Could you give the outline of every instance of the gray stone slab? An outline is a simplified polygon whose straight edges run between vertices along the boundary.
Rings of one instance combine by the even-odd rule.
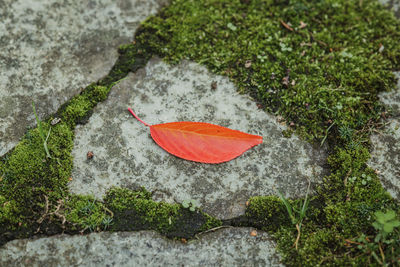
[[[371,137],[372,146],[371,157],[369,164],[370,166],[378,171],[383,185],[392,196],[400,200],[400,71],[395,74],[399,79],[397,88],[390,92],[385,92],[380,95],[380,100],[388,106],[392,111],[393,117],[388,120],[388,124],[385,128],[383,132],[374,133]]]
[[[117,49],[119,45],[133,40],[134,33],[141,21],[158,10],[165,0],[92,0],[78,1],[36,0],[32,1],[20,0],[0,0],[0,156],[4,154],[16,144],[21,136],[25,133],[27,127],[33,125],[34,119],[31,103],[34,100],[41,118],[57,110],[59,106],[90,83],[96,81],[108,73],[118,56]]]
[[[0,266],[7,266],[131,266],[281,266],[279,257],[274,250],[275,245],[266,233],[259,231],[256,236],[249,235],[252,229],[248,228],[231,228],[220,230],[216,232],[202,235],[200,239],[191,241],[185,244],[179,241],[168,240],[153,232],[144,231],[140,232],[126,232],[112,233],[108,232],[94,233],[84,237],[80,236],[69,236],[63,235],[33,240],[17,240],[7,243],[0,251]]]
[[[117,186],[134,188],[142,186],[155,193],[157,200],[176,201],[195,199],[199,201],[203,210],[219,218],[228,218],[238,216],[244,212],[246,200],[251,196],[276,194],[276,189],[292,197],[304,195],[308,184],[307,179],[318,181],[322,176],[325,155],[322,150],[313,148],[310,144],[294,136],[286,138],[281,134],[285,127],[279,124],[274,117],[259,109],[255,103],[246,95],[239,95],[234,85],[225,77],[214,75],[198,64],[188,62],[184,62],[177,66],[171,66],[158,59],[152,59],[145,68],[132,75],[113,88],[107,100],[96,107],[92,116],[87,124],[76,128],[75,147],[73,151],[74,160],[73,179],[69,185],[72,192],[79,194],[92,194],[100,199],[111,186]],[[142,119],[150,124],[155,124],[178,121],[196,121],[207,122],[242,131],[263,136],[264,142],[231,161],[219,164],[204,164],[180,159],[166,152],[151,139],[148,128],[131,116],[126,109],[132,107]],[[87,160],[86,153],[93,150],[94,156],[93,160]],[[217,83],[216,90],[211,87],[212,81]]]

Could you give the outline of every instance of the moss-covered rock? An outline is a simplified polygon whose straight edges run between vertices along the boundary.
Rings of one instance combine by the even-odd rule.
[[[174,63],[186,58],[203,64],[216,73],[229,76],[242,92],[250,93],[267,111],[283,116],[292,129],[310,141],[328,144],[331,154],[328,161],[330,171],[312,199],[302,225],[297,249],[293,246],[298,232],[288,216],[286,208],[276,196],[255,197],[250,200],[244,223],[269,231],[276,239],[287,265],[359,265],[384,263],[384,257],[379,258],[375,252],[391,256],[389,264],[399,263],[393,253],[398,251],[398,230],[394,229],[387,244],[374,240],[379,231],[372,226],[375,211],[391,209],[400,214],[400,206],[383,189],[374,171],[366,165],[369,156],[368,136],[375,128],[384,108],[378,101],[378,93],[393,88],[395,80],[392,71],[400,68],[400,22],[374,0],[354,1],[337,0],[311,1],[293,0],[283,1],[257,0],[249,1],[207,0],[193,1],[175,0],[158,15],[146,20],[136,35],[136,43],[120,47],[120,57],[110,74],[96,84],[91,85],[61,108],[58,113],[63,122],[52,126],[49,120],[42,124],[45,132],[51,128],[48,143],[51,159],[46,156],[38,129],[31,129],[15,149],[2,158],[0,164],[0,222],[7,227],[0,228],[0,233],[8,238],[10,231],[16,230],[17,238],[31,233],[46,213],[55,212],[61,203],[65,203],[63,216],[77,230],[101,230],[109,227],[115,230],[155,229],[169,236],[190,237],[197,233],[220,225],[220,222],[197,210],[192,212],[179,205],[152,201],[150,194],[144,190],[112,189],[107,195],[103,204],[88,196],[69,196],[66,186],[71,170],[71,148],[75,124],[84,122],[98,102],[104,100],[113,84],[140,67],[155,53]],[[289,200],[296,207],[302,200]],[[28,229],[24,232],[17,227]]]
[[[12,200],[13,201],[6,201],[5,197],[0,195],[0,225],[5,225],[7,224],[12,225],[16,225],[18,222],[18,215],[20,211],[16,202]]]

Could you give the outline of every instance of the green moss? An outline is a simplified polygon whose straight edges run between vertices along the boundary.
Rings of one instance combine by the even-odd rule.
[[[18,219],[18,215],[20,211],[16,202],[12,200],[13,201],[8,201],[5,197],[0,195],[0,225],[4,225],[6,224],[11,225],[15,225],[19,222]]]
[[[79,121],[83,119],[88,113],[92,108],[92,106],[89,99],[83,95],[79,95],[79,96],[73,98],[68,105],[62,115],[62,118],[70,123],[70,125],[74,125],[75,121]]]
[[[110,210],[114,213],[114,223],[111,229],[121,231],[144,230],[156,230],[168,236],[175,237],[191,238],[197,233],[221,225],[221,222],[210,216],[199,211],[192,212],[178,204],[170,204],[163,202],[156,202],[151,199],[151,194],[144,189],[137,191],[133,191],[128,189],[118,188],[113,188],[107,192],[105,199],[105,203]]]
[[[315,229],[310,233],[303,231],[298,251],[293,246],[296,236],[296,231],[297,230],[283,227],[276,232],[275,237],[279,240],[278,245],[278,249],[283,257],[284,262],[289,266],[349,266],[362,266],[363,258],[357,259],[351,259],[347,257],[343,257],[343,252],[345,251],[344,240],[339,239],[336,231],[328,229]]]
[[[366,163],[370,156],[368,150],[364,147],[360,147],[354,150],[340,148],[328,158],[328,161],[334,171],[330,176],[325,177],[323,185],[319,190],[320,194],[324,196],[324,200],[326,205],[325,212],[328,223],[347,236],[355,235],[360,232],[365,231],[371,227],[372,219],[372,215],[375,211],[389,207],[396,206],[395,202],[383,188],[376,174],[371,168],[367,167]]]
[[[111,225],[113,220],[112,218],[113,214],[105,208],[104,204],[100,202],[95,200],[92,196],[82,196],[74,195],[70,196],[65,205],[65,215],[66,221],[72,224],[72,230],[79,230],[83,231],[87,230],[91,231],[98,231],[106,229]]]
[[[278,197],[274,196],[259,196],[250,198],[248,207],[246,210],[246,216],[251,220],[251,224],[256,227],[266,231],[277,231],[282,224],[290,224],[290,220],[287,213],[286,209],[282,201]]]
[[[198,231],[201,232],[216,228],[223,225],[222,221],[211,216],[205,213],[203,213],[203,215],[205,218],[206,219],[202,226],[200,227]]]
[[[104,101],[107,97],[109,92],[110,92],[110,87],[104,86],[102,86],[98,85],[100,86],[95,86],[91,87],[93,91],[92,94],[92,103],[94,102],[96,103]]]
[[[158,203],[151,200],[151,195],[143,189],[141,192],[135,192],[128,189],[120,189],[114,188],[109,191],[106,196],[105,201],[107,205],[115,214],[115,222],[114,229],[131,230],[146,229],[163,230],[168,231],[175,224],[177,216],[179,215],[180,205],[170,205],[166,203]]]
[[[51,131],[47,141],[47,145],[51,158],[46,157],[46,155],[38,128],[29,130],[20,143],[9,153],[1,160],[0,171],[2,178],[0,181],[0,197],[3,203],[2,218],[0,221],[0,244],[16,237],[25,237],[33,233],[38,227],[37,222],[43,215],[46,209],[46,198],[51,207],[56,204],[58,200],[63,198],[67,191],[67,183],[72,167],[72,158],[70,154],[73,146],[73,133],[65,123],[60,123],[53,126],[43,121],[42,126],[47,133],[51,126]]]
[[[77,123],[85,123],[92,114],[92,110],[97,104],[97,103],[105,100],[113,84],[106,86],[91,84],[84,90],[78,95],[74,97],[63,106],[58,113],[60,114],[61,119],[69,125],[73,129]]]
[[[51,127],[51,133],[48,139],[47,144],[50,154],[53,158],[47,158],[43,146],[38,129],[36,128],[29,131],[22,140],[7,157],[2,168],[3,176],[0,191],[3,196],[10,201],[14,200],[18,204],[19,210],[27,212],[32,209],[38,212],[43,207],[44,197],[45,195],[54,201],[61,198],[66,190],[66,184],[72,168],[72,158],[70,154],[73,144],[73,133],[65,124],[61,123]],[[47,132],[50,126],[46,123],[41,123]]]
[[[313,259],[321,259],[327,258],[334,256],[337,252],[342,246],[342,243],[338,240],[336,236],[336,232],[329,229],[319,229],[307,235],[302,238],[303,243],[298,252],[301,259],[304,259],[304,265],[315,266],[318,264],[322,264],[323,260],[317,262]],[[311,255],[318,255],[314,258],[309,256]]]
[[[146,190],[142,187],[140,191],[135,191],[127,189],[119,188],[111,188],[107,193],[107,197],[106,195],[105,201],[110,208],[117,211],[121,211],[131,207],[136,199],[151,200],[151,193]]]

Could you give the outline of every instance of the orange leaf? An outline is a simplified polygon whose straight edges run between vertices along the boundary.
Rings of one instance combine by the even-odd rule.
[[[150,127],[150,132],[152,137],[157,144],[168,152],[178,157],[188,160],[206,163],[222,163],[233,159],[239,156],[252,147],[262,143],[262,137],[245,133],[209,123],[197,122],[176,122],[153,125],[153,127],[139,119],[133,111],[129,108],[132,115],[144,124]]]

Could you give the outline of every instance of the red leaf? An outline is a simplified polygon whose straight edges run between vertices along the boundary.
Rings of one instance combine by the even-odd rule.
[[[128,108],[132,115],[145,125],[150,127],[150,132],[152,137],[157,144],[168,152],[178,157],[188,160],[206,163],[222,163],[233,159],[239,156],[252,147],[262,143],[262,137],[245,133],[209,123],[197,122],[176,122],[153,125],[152,126],[140,120],[132,110]]]

